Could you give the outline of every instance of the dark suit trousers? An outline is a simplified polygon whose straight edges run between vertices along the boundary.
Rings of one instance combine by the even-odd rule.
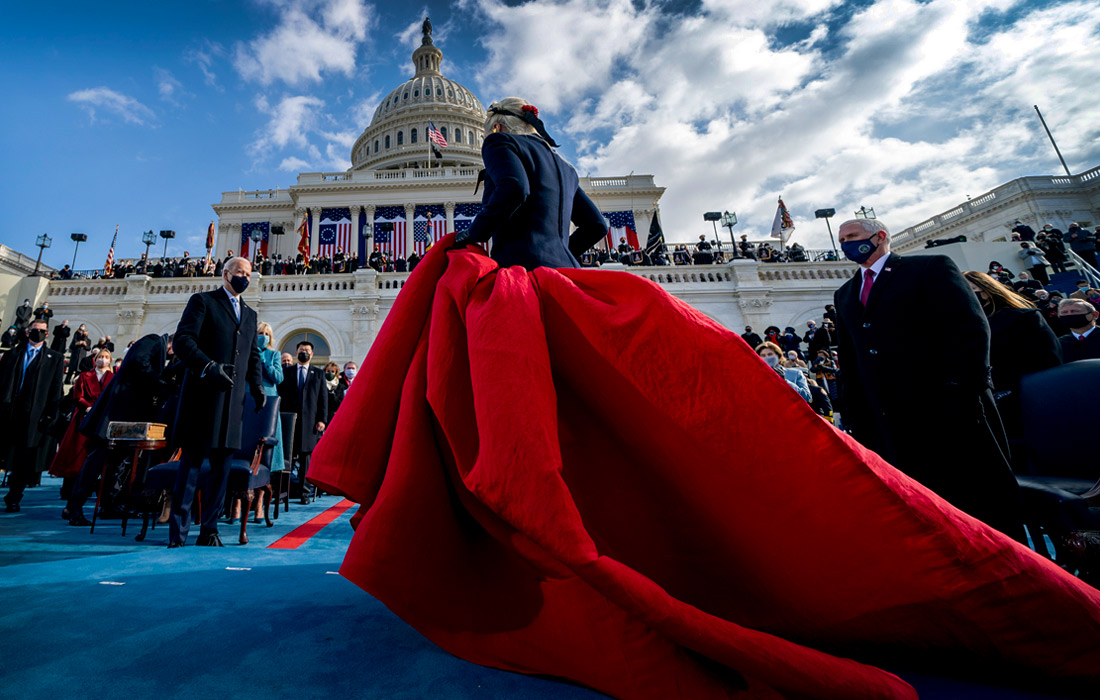
[[[170,523],[170,542],[186,540],[191,523],[191,512],[197,486],[200,468],[205,458],[209,457],[211,467],[202,501],[201,534],[218,533],[217,521],[220,515],[226,494],[230,460],[235,450],[231,449],[185,449],[180,460],[180,465],[173,494]]]
[[[32,475],[36,469],[40,451],[39,447],[26,447],[21,444],[13,445],[9,443],[6,447],[6,467],[8,474],[9,493],[4,497],[5,503],[18,504],[21,500],[26,487]],[[14,424],[13,433],[17,435],[25,435],[27,430],[26,423],[26,411],[21,402],[17,402],[11,419]]]

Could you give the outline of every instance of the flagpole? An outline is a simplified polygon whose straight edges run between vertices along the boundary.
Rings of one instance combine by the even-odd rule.
[[[430,172],[431,163],[432,147],[432,143],[430,129],[426,140],[428,148],[428,157],[427,161],[428,165],[428,169]],[[431,126],[428,128],[431,129]]]

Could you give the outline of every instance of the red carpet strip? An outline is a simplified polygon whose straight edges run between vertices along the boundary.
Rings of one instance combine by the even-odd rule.
[[[286,549],[291,550],[296,549],[345,512],[355,506],[354,502],[344,499],[332,506],[271,544],[266,548],[275,549]]]

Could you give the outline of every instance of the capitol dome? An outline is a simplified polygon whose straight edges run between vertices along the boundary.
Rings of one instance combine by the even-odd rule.
[[[375,170],[427,166],[430,142],[427,137],[428,123],[433,123],[449,145],[441,150],[442,161],[432,154],[432,166],[481,166],[480,150],[486,113],[479,100],[464,86],[443,76],[439,69],[442,61],[442,51],[433,44],[430,19],[424,21],[422,43],[411,56],[416,70],[414,76],[390,92],[378,106],[370,124],[355,142],[351,154],[352,170],[370,169]]]

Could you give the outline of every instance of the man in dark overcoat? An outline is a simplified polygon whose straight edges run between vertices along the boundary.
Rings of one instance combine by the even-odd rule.
[[[860,265],[859,272],[835,292],[843,417],[855,438],[902,471],[967,513],[1020,540],[1023,535],[1019,511],[1018,486],[1010,467],[1007,440],[991,391],[989,326],[978,300],[954,263],[943,255],[900,256],[891,254],[887,227],[875,219],[856,219],[844,223],[837,234],[846,256]],[[925,316],[930,308],[935,310],[937,335],[951,340],[940,352],[928,354],[914,347],[910,323],[913,318]],[[920,380],[913,381],[913,366],[920,366]]]
[[[68,320],[63,320],[62,323],[54,327],[52,334],[53,338],[50,345],[50,349],[60,353],[64,354],[68,343],[68,339],[71,333],[71,329],[68,324]]]
[[[17,329],[25,329],[28,325],[33,315],[33,308],[31,307],[29,299],[25,299],[22,305],[16,309],[15,324]]]
[[[89,449],[62,515],[74,526],[91,525],[81,510],[93,492],[106,463],[108,484],[113,483],[119,467],[130,454],[128,449],[107,450],[108,424],[113,421],[130,422],[154,422],[157,391],[166,360],[166,349],[170,340],[169,336],[150,334],[139,339],[128,349],[120,367],[81,422],[78,430],[89,439]],[[108,500],[113,501],[113,492],[108,492]]]
[[[4,354],[0,362],[0,448],[5,449],[9,491],[5,498],[6,512],[17,512],[29,477],[39,469],[40,451],[49,431],[57,419],[63,391],[63,355],[47,348],[44,343],[48,333],[48,322],[40,319],[30,322],[26,339]]]
[[[257,410],[261,410],[266,400],[262,389],[260,355],[256,339],[258,321],[256,312],[245,304],[241,296],[251,280],[251,264],[246,258],[234,257],[225,264],[222,275],[223,285],[216,291],[192,294],[178,324],[173,343],[174,353],[186,367],[173,437],[182,452],[172,503],[169,548],[183,546],[188,533],[199,470],[205,458],[211,466],[203,501],[201,529],[197,544],[204,546],[221,546],[217,523],[225,498],[230,458],[241,445],[245,390],[253,396]]]
[[[297,413],[293,442],[293,458],[298,464],[299,482],[302,488],[301,503],[308,503],[312,490],[306,480],[312,452],[321,436],[330,417],[330,411],[327,387],[322,369],[310,365],[313,355],[313,344],[303,340],[296,348],[297,364],[284,368],[284,378],[279,387],[281,411]]]

